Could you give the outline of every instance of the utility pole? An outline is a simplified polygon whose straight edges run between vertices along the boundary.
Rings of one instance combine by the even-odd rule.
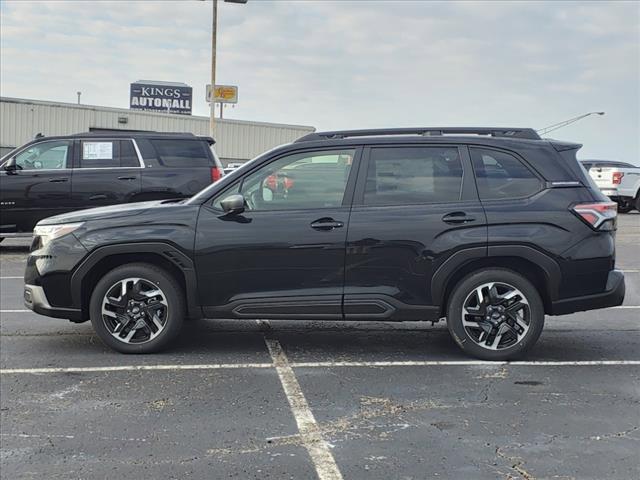
[[[214,139],[215,125],[215,93],[216,59],[217,35],[217,0],[212,0],[212,30],[211,53],[211,90],[210,113],[210,136]]]
[[[216,66],[217,31],[217,7],[218,0],[212,0],[212,30],[211,49],[212,47],[211,56],[211,92],[212,96],[210,104],[210,136],[214,138],[215,122],[215,88]],[[246,4],[248,0],[223,0],[229,3]],[[221,108],[221,119],[222,117],[222,106]]]

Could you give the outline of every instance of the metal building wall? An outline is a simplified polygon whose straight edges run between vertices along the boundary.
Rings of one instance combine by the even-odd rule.
[[[0,146],[4,149],[19,146],[33,139],[36,134],[41,133],[48,136],[87,132],[91,128],[180,132],[191,132],[198,135],[209,135],[209,118],[205,117],[145,112],[113,108],[0,97]],[[276,124],[225,119],[216,119],[216,151],[219,157],[230,160],[247,160],[275,146],[292,141],[299,137],[316,130],[312,127],[295,125]],[[127,118],[127,124],[119,123],[119,118]]]

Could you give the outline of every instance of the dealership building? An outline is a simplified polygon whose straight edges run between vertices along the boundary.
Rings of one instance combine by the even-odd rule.
[[[197,135],[209,136],[209,117],[205,117],[171,113],[95,106],[4,97],[0,97],[0,156],[31,140],[39,133],[46,136],[63,135],[93,131],[121,130],[169,132],[190,132]],[[215,133],[216,151],[223,163],[246,161],[271,148],[294,140],[316,130],[309,126],[294,125],[224,119],[216,119]]]

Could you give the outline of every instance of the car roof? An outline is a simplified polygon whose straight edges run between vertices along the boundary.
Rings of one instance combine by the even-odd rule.
[[[168,139],[191,140],[206,140],[211,146],[216,142],[212,137],[206,136],[200,136],[187,132],[182,133],[164,132],[147,132],[119,130],[105,130],[101,131],[78,133],[66,135],[48,136],[38,136],[28,144],[45,140],[61,140],[70,139],[93,138],[97,139],[106,138],[111,139],[115,138],[136,139]]]

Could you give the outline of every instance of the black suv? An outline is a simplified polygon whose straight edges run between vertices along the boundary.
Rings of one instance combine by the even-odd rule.
[[[212,149],[213,139],[186,134],[108,132],[37,138],[0,159],[0,238],[23,232],[31,232],[38,221],[47,217],[84,208],[133,202],[191,196],[222,176],[222,166]]]
[[[81,322],[90,319],[101,340],[118,351],[129,353],[155,352],[174,339],[186,318],[376,320],[388,321],[445,319],[452,336],[465,352],[484,359],[500,360],[516,357],[532,347],[542,331],[545,316],[620,305],[624,296],[624,276],[615,267],[616,206],[599,192],[574,156],[581,145],[541,139],[532,129],[456,128],[420,128],[313,133],[262,155],[187,200],[151,202],[88,210],[50,218],[38,223],[25,274],[25,303],[37,313]]]

